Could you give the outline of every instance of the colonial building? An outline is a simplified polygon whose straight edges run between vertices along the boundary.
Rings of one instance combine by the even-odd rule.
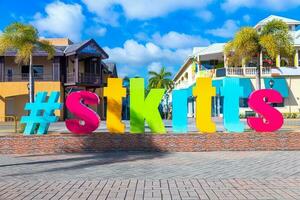
[[[53,59],[47,60],[48,53],[38,50],[33,53],[33,75],[35,83],[35,93],[41,91],[61,91],[60,101],[64,102],[65,99],[71,92],[81,90],[87,90],[95,92],[99,95],[101,101],[100,105],[94,107],[94,110],[102,117],[104,117],[104,112],[105,102],[103,96],[103,87],[106,85],[108,77],[117,77],[116,65],[112,64],[105,64],[103,61],[109,57],[105,51],[98,45],[96,41],[92,39],[79,43],[74,43],[66,38],[59,38],[55,39],[46,39],[55,47],[55,55]],[[14,50],[10,50],[0,57],[0,116],[13,116],[20,117],[25,114],[24,107],[25,103],[28,102],[28,89],[29,65],[15,63],[15,57],[17,52]],[[69,115],[65,108],[64,111],[55,113],[63,119]]]
[[[216,43],[206,47],[197,47],[193,49],[193,54],[188,57],[175,76],[173,80],[175,83],[175,89],[191,89],[195,84],[196,77],[211,77],[213,80],[213,84],[216,88],[217,96],[213,98],[212,105],[213,113],[216,117],[222,115],[223,111],[223,98],[220,94],[220,88],[222,85],[222,80],[226,77],[235,77],[240,79],[240,84],[244,89],[242,97],[240,99],[240,114],[251,114],[251,109],[249,108],[247,103],[250,93],[258,88],[256,77],[257,71],[257,66],[260,66],[262,78],[261,81],[261,88],[271,88],[280,92],[284,98],[284,102],[281,104],[274,104],[281,112],[286,113],[300,113],[300,70],[299,66],[300,35],[300,30],[298,30],[300,23],[300,21],[277,16],[271,15],[257,24],[254,28],[259,32],[261,31],[263,26],[269,21],[276,19],[281,20],[288,24],[291,36],[293,37],[294,45],[296,51],[293,60],[278,55],[277,58],[272,67],[269,66],[264,54],[258,55],[262,57],[259,59],[255,58],[239,67],[228,66],[226,57],[224,53],[224,47],[227,43]],[[195,101],[193,97],[190,97],[188,103],[188,117],[194,117]]]

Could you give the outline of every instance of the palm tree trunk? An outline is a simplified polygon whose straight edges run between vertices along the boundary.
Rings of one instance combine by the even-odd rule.
[[[33,74],[32,59],[32,55],[30,55],[29,71],[29,89],[28,87],[29,91],[29,101],[30,103],[34,102],[34,79]]]
[[[256,81],[256,86],[257,90],[260,90],[261,88],[261,69],[263,61],[262,59],[263,59],[262,53],[263,55],[262,50],[260,53],[258,67],[257,66]]]

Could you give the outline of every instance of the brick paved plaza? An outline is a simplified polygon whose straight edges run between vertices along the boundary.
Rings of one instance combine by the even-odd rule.
[[[263,199],[267,200],[276,199],[300,199],[300,151],[282,152],[210,152],[188,153],[156,153],[134,152],[127,153],[123,152],[107,153],[72,154],[35,156],[5,155],[0,156],[0,200],[13,199],[119,199],[224,199],[232,200],[237,199]]]

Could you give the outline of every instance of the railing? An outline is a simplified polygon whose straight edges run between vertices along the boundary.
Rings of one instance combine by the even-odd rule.
[[[6,82],[25,82],[29,81],[29,74],[27,73],[24,73],[20,74],[16,74],[8,75],[6,74],[3,81]],[[34,74],[33,77],[35,81],[59,81],[58,78],[54,78],[53,75],[54,74]]]
[[[255,67],[244,67],[246,68],[238,67],[227,67],[229,68],[225,68],[217,69],[216,72],[216,77],[233,76],[255,76],[257,73],[257,68]],[[261,70],[261,75],[271,75],[272,70],[271,67],[263,67]]]
[[[255,76],[257,72],[257,68],[255,67],[246,67],[245,70],[244,74],[247,75],[251,76]]]
[[[227,68],[226,69],[226,75],[230,75],[228,76],[233,75],[244,75],[243,68],[237,67],[229,67]]]
[[[94,84],[101,84],[101,76],[96,74],[84,73],[80,73],[78,79],[79,79],[78,81],[79,83]],[[67,76],[67,83],[73,83],[77,82],[75,80],[75,73],[71,72],[73,73],[68,73]]]

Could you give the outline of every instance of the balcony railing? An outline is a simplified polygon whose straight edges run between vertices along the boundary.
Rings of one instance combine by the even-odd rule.
[[[216,73],[216,77],[233,76],[256,76],[257,72],[257,68],[255,67],[247,67],[243,68],[239,67],[227,67],[229,68],[225,68],[217,69]],[[271,71],[271,67],[263,67],[261,70],[261,75],[271,75],[272,69]]]
[[[91,84],[96,84],[94,85],[98,84],[97,85],[101,84],[101,76],[97,74],[85,73],[80,73],[78,77],[78,83]],[[67,83],[76,83],[75,78],[75,73],[68,73],[67,76]]]
[[[29,73],[22,73],[20,74],[14,74],[8,75],[7,73],[4,77],[4,80],[0,80],[3,82],[28,82],[29,80]],[[53,74],[34,74],[33,77],[35,81],[59,81],[59,79],[54,77]]]

